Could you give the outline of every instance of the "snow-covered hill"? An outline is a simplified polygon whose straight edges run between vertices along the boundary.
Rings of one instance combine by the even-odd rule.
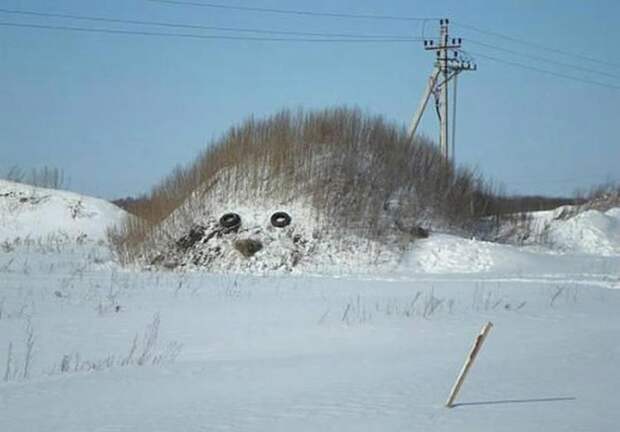
[[[566,266],[569,261],[588,254],[594,261],[597,257],[620,258],[620,207],[606,211],[588,210],[580,213],[566,208],[528,214],[523,223],[508,223],[503,228],[507,233],[497,242],[462,237],[453,232],[432,231],[428,239],[416,238],[395,226],[389,231],[384,232],[382,241],[370,240],[352,231],[335,229],[313,209],[310,203],[301,199],[285,201],[264,201],[237,200],[210,194],[208,210],[196,211],[186,206],[166,220],[168,231],[166,237],[153,242],[145,252],[149,263],[171,268],[250,273],[267,273],[275,271],[328,274],[349,273],[382,274],[393,271],[404,273],[493,273],[507,271],[536,271]],[[222,231],[217,219],[226,212],[237,212],[242,218],[242,227],[232,232]],[[234,246],[235,242],[246,239],[259,241],[263,247],[251,257],[244,257]],[[292,217],[291,225],[283,229],[271,227],[269,220],[270,215],[279,210],[287,211]],[[192,232],[197,235],[190,244],[185,242]]]
[[[98,241],[104,239],[108,228],[119,222],[126,212],[105,200],[89,197],[70,192],[35,187],[23,184],[0,180],[0,242],[22,240],[54,239],[63,241],[90,240]]]
[[[613,256],[620,255],[620,208],[613,208],[604,212],[592,209],[579,213],[570,217],[566,216],[568,208],[562,207],[552,211],[533,213],[533,230],[538,241],[560,252],[565,252],[590,255]]]

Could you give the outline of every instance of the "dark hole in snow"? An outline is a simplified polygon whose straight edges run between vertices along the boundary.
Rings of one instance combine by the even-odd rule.
[[[178,248],[182,250],[186,250],[190,248],[204,237],[206,228],[200,225],[196,225],[190,229],[188,234],[180,238],[176,243]]]
[[[416,238],[420,238],[424,239],[429,237],[429,231],[423,227],[417,226],[415,228],[415,234]]]
[[[253,256],[256,252],[260,251],[263,247],[262,243],[260,241],[251,239],[246,239],[242,240],[236,240],[233,245],[241,254],[247,258]]]

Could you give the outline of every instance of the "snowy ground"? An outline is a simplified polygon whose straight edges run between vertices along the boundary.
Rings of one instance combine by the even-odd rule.
[[[508,247],[440,236],[421,245],[400,270],[389,275],[325,277],[293,276],[264,277],[124,271],[111,262],[105,249],[95,245],[67,246],[60,251],[33,246],[0,255],[0,380],[0,431],[391,431],[430,430],[434,431],[617,430],[620,415],[614,395],[620,384],[620,289],[620,258],[612,257],[537,254]],[[496,324],[453,410],[442,406],[476,333],[487,319]],[[477,272],[467,272],[466,262],[478,263]],[[10,343],[12,352],[7,375],[6,366]],[[28,334],[32,342],[28,357]]]
[[[564,221],[552,212],[535,214],[537,241],[520,248],[437,233],[419,241],[400,259],[371,269],[359,265],[377,260],[375,255],[320,256],[335,263],[326,274],[237,275],[233,273],[162,272],[120,268],[103,242],[104,228],[116,224],[123,213],[104,202],[61,192],[34,190],[0,183],[0,318],[0,431],[414,431],[616,431],[620,416],[614,390],[620,387],[620,211],[587,212]],[[442,407],[476,333],[488,319],[494,327],[453,409]],[[30,240],[15,241],[17,235]]]

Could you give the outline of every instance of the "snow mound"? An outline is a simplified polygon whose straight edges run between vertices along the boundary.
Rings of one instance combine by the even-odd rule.
[[[174,243],[169,243],[154,256],[149,258],[150,264],[177,269],[205,269],[217,272],[221,271],[246,272],[261,274],[276,272],[316,273],[353,273],[368,269],[371,264],[380,264],[384,266],[396,266],[398,259],[397,251],[376,242],[349,233],[345,234],[326,226],[312,206],[300,198],[284,202],[265,200],[258,201],[253,204],[232,200],[225,202],[212,201],[207,213],[193,219],[192,225],[186,224],[182,235],[176,234]],[[226,229],[219,224],[219,217],[230,212],[237,213],[241,218],[241,227],[234,229]],[[281,229],[271,225],[270,218],[277,211],[284,211],[291,216],[291,224]],[[244,256],[236,245],[247,240],[260,243],[260,250],[250,256]]]
[[[562,208],[550,212],[540,212],[540,214],[534,214],[535,230],[543,243],[561,252],[605,256],[615,256],[620,255],[620,208],[614,208],[604,212],[596,210],[588,210],[566,219],[562,217],[564,212]]]
[[[269,177],[257,180],[257,184],[241,179],[239,184],[234,184],[238,167],[222,171],[211,181],[198,189],[154,230],[143,244],[139,259],[140,264],[179,270],[205,270],[213,272],[232,272],[266,274],[275,272],[329,274],[366,274],[397,267],[406,245],[420,234],[420,229],[406,221],[398,225],[392,221],[389,208],[383,214],[386,229],[381,238],[369,236],[368,228],[351,224],[345,225],[335,216],[317,208],[308,192],[282,194],[272,185],[281,183]],[[241,219],[241,226],[226,230],[218,221],[226,213],[237,213]],[[291,224],[280,229],[271,225],[271,217],[277,212],[286,212],[291,218]],[[244,254],[242,242],[260,244],[259,250],[252,254]]]
[[[493,220],[485,220],[482,225],[481,236],[487,240],[514,245],[532,247],[540,252],[607,257],[613,257],[620,256],[620,208],[612,208],[605,211],[594,209],[583,210],[580,206],[563,206],[552,210],[540,211],[516,215],[515,219],[509,219],[496,226]]]
[[[497,245],[487,242],[468,239],[446,234],[435,234],[425,240],[416,243],[403,262],[404,266],[411,270],[427,273],[472,273],[488,271],[494,263],[493,252]]]
[[[120,221],[128,213],[105,200],[85,196],[70,192],[41,188],[4,180],[0,180],[0,241],[4,242],[44,240],[77,241],[91,240],[95,241],[104,240],[106,236],[106,230]]]

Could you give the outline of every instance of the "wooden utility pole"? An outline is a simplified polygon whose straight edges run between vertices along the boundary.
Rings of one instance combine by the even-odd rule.
[[[454,143],[450,149],[449,124],[449,106],[448,83],[461,72],[467,70],[476,70],[476,65],[471,61],[465,61],[461,50],[462,38],[449,38],[449,22],[448,18],[439,20],[440,28],[439,40],[431,39],[424,40],[424,46],[427,51],[436,51],[436,59],[433,71],[409,129],[410,140],[413,140],[418,126],[431,94],[435,95],[440,126],[439,141],[440,150],[445,159],[454,163]],[[456,86],[455,84],[453,99],[453,122],[455,117],[456,93]],[[455,136],[455,128],[453,123],[452,138],[453,143]]]
[[[439,90],[439,99],[440,143],[440,150],[445,159],[449,160],[448,125],[448,83],[449,79],[448,58],[448,26],[449,22],[448,19],[440,20],[440,43],[437,51],[438,61],[440,67],[442,80]],[[454,49],[459,48],[461,44],[452,46]]]

